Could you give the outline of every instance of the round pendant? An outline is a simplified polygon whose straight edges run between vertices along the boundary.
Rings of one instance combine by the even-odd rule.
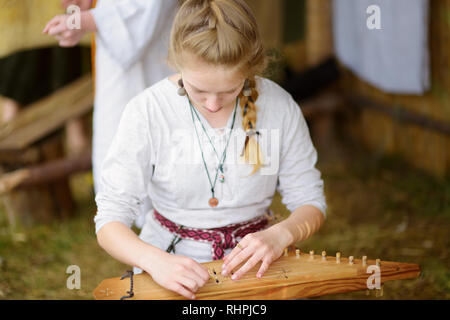
[[[217,207],[217,206],[219,202],[217,198],[211,198],[209,201],[209,205],[212,207]]]

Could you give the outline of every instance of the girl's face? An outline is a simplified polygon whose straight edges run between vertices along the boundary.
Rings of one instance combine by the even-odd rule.
[[[234,108],[237,96],[240,94],[244,85],[245,78],[237,68],[229,68],[221,66],[216,66],[208,64],[191,54],[184,54],[184,65],[180,70],[185,88],[190,98],[197,108],[201,109],[208,115],[218,114],[222,111]]]

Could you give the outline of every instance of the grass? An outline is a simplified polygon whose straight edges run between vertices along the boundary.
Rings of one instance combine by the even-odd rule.
[[[385,260],[419,263],[423,272],[418,279],[394,281],[385,284],[383,297],[376,298],[374,292],[367,296],[365,292],[358,292],[326,296],[315,299],[450,299],[450,260],[448,255],[450,223],[450,179],[437,180],[423,172],[410,168],[400,159],[375,156],[347,141],[325,150],[319,150],[319,168],[323,174],[328,207],[327,220],[322,229],[311,238],[297,245],[305,250],[326,251],[331,255],[338,251],[344,256],[352,255],[356,257],[367,255],[369,259],[378,258]],[[0,299],[92,299],[92,291],[103,279],[122,275],[128,267],[114,260],[98,246],[94,232],[93,216],[95,211],[90,176],[85,174],[73,177],[71,182],[78,207],[76,215],[70,219],[32,227],[25,230],[13,230],[9,227],[4,214],[0,210]],[[69,265],[78,265],[81,271],[81,290],[68,290],[65,284],[69,276],[66,272]],[[284,215],[288,213],[276,193],[272,209]]]

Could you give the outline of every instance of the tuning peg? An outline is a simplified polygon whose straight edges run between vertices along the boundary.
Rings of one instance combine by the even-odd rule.
[[[339,264],[340,264],[341,260],[341,254],[342,253],[338,252],[336,254],[336,263]]]
[[[296,249],[295,254],[296,252],[296,258],[300,258],[300,249]]]
[[[384,293],[383,290],[383,286],[384,288],[383,284],[380,288],[381,289],[376,289],[376,297],[382,297]]]
[[[365,266],[367,265],[367,256],[363,256],[362,259],[362,265]]]
[[[310,260],[313,260],[314,258],[314,250],[311,250],[310,253]]]
[[[322,261],[326,261],[326,251],[322,251]]]
[[[354,256],[349,256],[349,264],[352,265],[354,264]]]

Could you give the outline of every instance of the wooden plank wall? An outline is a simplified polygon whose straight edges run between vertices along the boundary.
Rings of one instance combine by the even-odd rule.
[[[394,108],[400,108],[450,125],[450,0],[442,0],[436,1],[430,0],[430,47],[432,82],[432,89],[422,96],[388,94],[371,86],[360,80],[350,72],[345,69],[341,85],[342,89],[349,93],[356,93],[378,103]],[[363,108],[357,121],[350,123],[350,133],[361,140],[374,151],[383,154],[398,154],[404,157],[409,163],[418,168],[423,169],[438,177],[443,177],[450,172],[450,136],[442,133],[410,124],[400,123],[391,117],[377,111]]]

